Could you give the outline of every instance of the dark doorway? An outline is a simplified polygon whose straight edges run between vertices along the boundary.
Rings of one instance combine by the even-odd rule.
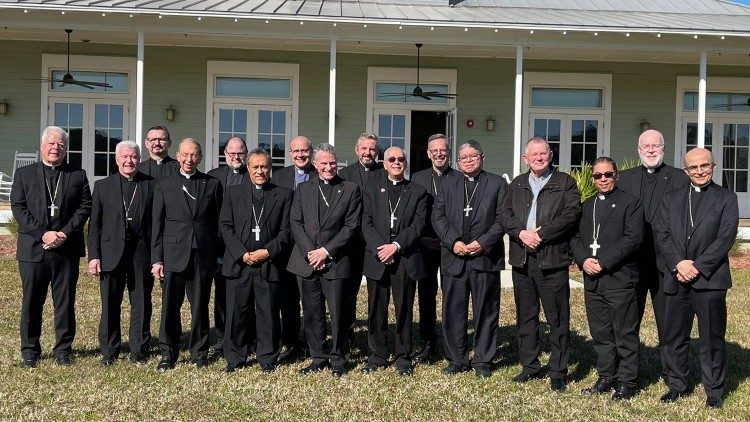
[[[427,156],[427,141],[430,136],[436,133],[441,133],[445,134],[446,126],[446,112],[424,111],[412,111],[411,114],[410,154],[409,159],[410,174],[430,167],[431,163]]]

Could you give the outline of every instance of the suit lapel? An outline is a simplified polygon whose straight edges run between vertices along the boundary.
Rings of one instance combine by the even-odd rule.
[[[605,226],[614,209],[615,209],[619,198],[619,194],[614,193],[611,195],[612,203],[608,205],[600,204],[605,207],[602,213],[600,225],[600,228]],[[601,229],[598,230],[601,232]]]
[[[150,193],[150,189],[151,184],[146,180],[140,177],[141,173],[136,174],[137,185],[139,192],[138,214],[140,217],[142,223],[147,216],[145,214],[145,210],[146,206]]]
[[[478,182],[474,196],[474,201],[475,207],[472,217],[471,222],[472,224],[480,213],[477,211],[482,207],[483,203],[480,198],[482,198],[488,182],[488,177],[480,173]],[[469,193],[469,197],[471,197],[471,193]]]
[[[39,205],[41,210],[40,215],[48,216],[48,210],[46,207],[46,199],[49,195],[47,184],[44,172],[44,165],[40,162],[36,164],[37,166],[36,177],[37,175],[37,185],[39,189],[39,198],[42,199]]]
[[[61,165],[59,175],[60,180],[59,181],[60,185],[58,194],[55,199],[55,204],[59,207],[62,207],[67,190],[70,179],[70,174],[66,171],[64,171],[65,165]],[[59,213],[63,210],[60,208],[58,211]]]
[[[206,178],[203,175],[196,172],[196,175],[199,176],[197,183],[197,190],[196,199],[195,214],[193,214],[193,218],[197,214],[205,193],[207,182]]]
[[[651,198],[647,217],[647,221],[652,221],[654,215],[660,203],[670,175],[671,169],[665,166],[660,173],[657,178],[656,184]],[[640,189],[642,176],[643,172],[641,171],[637,173],[639,174],[638,185],[636,188]]]
[[[396,218],[397,216],[396,225],[398,228],[401,223],[404,211],[409,203],[409,201],[411,194],[411,189],[410,182],[405,180],[405,184],[404,184],[398,208],[396,210]]]
[[[118,178],[121,177],[118,173],[109,178],[111,179],[107,182],[117,186],[110,186],[110,191],[117,195],[119,194],[119,198],[124,200],[124,193],[122,189],[122,184]],[[120,201],[116,199],[115,203],[119,204],[114,208],[116,208],[119,216],[123,219],[124,209],[120,207]]]
[[[264,198],[263,213],[261,217],[261,225],[265,226],[269,217],[273,212],[273,210],[277,202],[276,199],[276,193],[277,193],[276,189],[267,190]]]
[[[695,215],[693,217],[693,226],[691,232],[691,234],[696,230],[707,214],[709,210],[713,207],[717,197],[717,190],[715,184],[712,183],[703,195],[705,196],[702,198]],[[692,187],[688,188],[692,190]]]
[[[333,210],[337,205],[343,194],[343,189],[340,183],[338,185],[334,186],[333,193],[330,204],[326,213],[323,220],[323,224],[320,226],[324,225],[328,218],[331,214]]]

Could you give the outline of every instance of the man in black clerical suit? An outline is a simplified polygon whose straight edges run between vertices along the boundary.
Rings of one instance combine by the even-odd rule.
[[[643,212],[639,198],[616,188],[617,165],[610,157],[599,157],[593,162],[592,175],[598,193],[584,202],[582,208],[582,217],[576,234],[571,241],[575,262],[583,272],[584,280],[586,312],[597,358],[597,368],[598,379],[593,386],[582,390],[585,395],[606,393],[615,388],[612,400],[629,400],[634,396],[638,374],[638,350],[639,344],[636,287],[638,280],[637,249],[643,238]]]
[[[301,309],[300,294],[295,275],[284,270],[284,287],[281,302],[281,331],[283,349],[279,357],[280,362],[291,362],[305,357],[307,347],[304,338],[304,334],[301,330]],[[289,155],[293,164],[273,172],[272,183],[293,190],[300,184],[318,175],[311,161],[312,147],[310,140],[304,136],[296,136],[289,143]]]
[[[449,166],[450,149],[444,134],[435,134],[429,137],[427,154],[432,164],[430,168],[416,172],[412,175],[411,180],[420,185],[430,194],[427,210],[426,225],[422,235],[422,254],[424,259],[427,276],[417,281],[417,285],[419,309],[419,330],[423,345],[421,352],[414,356],[415,363],[431,363],[436,360],[438,352],[438,345],[436,327],[437,316],[436,311],[436,299],[438,287],[437,273],[440,265],[440,241],[432,227],[431,221],[432,207],[443,180],[454,170]]]
[[[657,264],[661,259],[652,226],[659,213],[659,208],[666,193],[676,189],[680,189],[688,185],[688,178],[682,169],[678,169],[663,163],[664,154],[664,139],[661,133],[655,130],[647,130],[640,135],[637,150],[641,161],[641,165],[621,172],[617,183],[618,188],[641,199],[645,219],[644,230],[644,240],[638,250],[637,257],[639,268],[639,281],[637,285],[639,327],[645,310],[646,299],[650,294],[660,346],[660,358],[662,369],[662,377],[666,380],[665,356],[661,346],[665,320],[664,305],[665,298],[662,286],[663,275]]]
[[[546,139],[534,137],[527,142],[524,160],[530,171],[513,178],[503,207],[502,224],[510,239],[509,245],[518,332],[519,350],[519,360],[523,369],[513,380],[518,383],[524,383],[532,379],[541,378],[539,323],[540,300],[550,329],[550,347],[549,370],[550,386],[553,391],[560,392],[565,391],[569,351],[570,289],[568,268],[572,258],[569,243],[577,228],[581,210],[580,197],[575,181],[569,175],[551,167],[552,153]]]
[[[376,162],[379,152],[378,138],[375,134],[364,132],[359,137],[355,145],[355,154],[358,160],[339,171],[339,178],[356,184],[361,190],[373,180],[384,179],[386,174],[381,163]],[[356,312],[357,298],[362,280],[365,248],[365,242],[360,229],[352,242],[350,252],[351,282],[346,285],[347,291],[346,302],[347,336],[351,347],[354,343],[354,330],[356,323]]]
[[[145,145],[149,153],[149,158],[138,164],[138,170],[144,174],[152,176],[158,181],[179,172],[180,164],[168,155],[168,151],[172,143],[168,129],[164,126],[153,126],[148,129],[145,141]]]
[[[221,183],[224,193],[229,186],[243,184],[247,182],[248,175],[245,160],[247,149],[245,141],[240,137],[231,137],[225,142],[224,153],[226,164],[207,172],[209,176],[217,178]],[[218,268],[214,271],[213,280],[215,289],[214,306],[214,324],[217,334],[217,340],[210,348],[210,353],[217,355],[223,353],[223,340],[225,331],[227,307],[226,280],[222,274],[223,244],[220,237],[220,246],[216,252]],[[255,335],[254,330],[251,330],[249,343],[253,348]]]
[[[291,238],[289,223],[289,213],[293,198],[293,191],[269,182],[272,165],[271,155],[261,149],[256,149],[247,154],[247,177],[242,184],[229,186],[225,194],[220,219],[220,227],[226,248],[223,263],[223,273],[227,278],[227,330],[225,336],[225,357],[227,361],[226,372],[232,372],[245,365],[249,350],[248,337],[248,326],[254,323],[257,334],[256,358],[263,372],[272,372],[276,367],[280,349],[280,302],[285,289],[284,268],[287,262]]]
[[[443,294],[443,320],[444,350],[450,365],[443,369],[444,374],[456,374],[473,368],[478,379],[491,376],[491,364],[497,350],[497,335],[499,319],[500,272],[504,267],[504,257],[503,230],[500,224],[500,213],[507,190],[507,183],[502,177],[482,170],[484,157],[481,146],[475,141],[466,141],[459,149],[459,167],[462,173],[454,172],[443,181],[442,188],[438,192],[432,216],[432,225],[441,241],[441,286]],[[474,325],[474,356],[470,362],[469,357],[467,331],[469,298],[471,294]]]
[[[72,364],[72,344],[76,332],[75,309],[75,295],[79,272],[79,258],[85,256],[83,230],[91,211],[91,196],[85,172],[64,163],[69,139],[68,134],[61,127],[50,126],[43,131],[40,144],[42,161],[17,169],[14,175],[10,198],[13,216],[18,224],[17,249],[16,253],[22,284],[22,302],[20,327],[22,367],[36,368],[41,352],[40,340],[43,308],[49,286],[51,285],[54,309],[55,341],[53,351],[57,364],[67,366]]]
[[[223,193],[220,181],[197,170],[198,165],[202,159],[202,148],[195,139],[187,138],[180,142],[177,158],[180,164],[179,173],[164,178],[156,186],[153,203],[152,248],[152,275],[157,279],[163,279],[162,308],[159,342],[162,356],[157,369],[163,371],[173,368],[179,354],[181,329],[180,310],[186,293],[191,306],[191,321],[190,346],[192,360],[198,369],[208,367],[209,331],[208,308],[212,275],[216,264],[216,250],[218,243],[218,219]]]
[[[661,401],[667,403],[676,401],[688,389],[689,375],[688,352],[693,320],[697,315],[699,330],[701,378],[707,398],[706,405],[710,408],[720,408],[723,404],[726,373],[726,346],[725,341],[727,317],[726,294],[732,284],[728,255],[736,237],[739,219],[738,200],[735,193],[713,182],[712,178],[716,165],[710,151],[703,148],[694,148],[684,156],[685,170],[690,180],[690,186],[666,194],[653,228],[663,260],[661,269],[664,273],[665,315],[663,342],[669,391],[661,397]]]
[[[324,143],[317,146],[313,152],[313,159],[318,175],[299,185],[296,191],[290,217],[290,223],[294,244],[287,269],[296,274],[302,299],[305,333],[313,363],[301,370],[303,376],[321,370],[331,364],[334,377],[339,377],[347,371],[348,349],[345,321],[346,284],[351,282],[351,264],[352,239],[359,233],[361,206],[361,195],[359,187],[338,177],[336,152],[333,146]],[[331,353],[324,353],[323,346],[326,336],[326,303],[331,321]]]
[[[429,196],[424,188],[403,178],[408,163],[403,148],[395,146],[387,149],[384,154],[384,164],[387,174],[387,179],[370,183],[363,190],[362,230],[366,243],[366,251],[364,261],[364,274],[367,278],[368,300],[368,340],[370,355],[362,371],[368,373],[387,366],[389,362],[387,343],[389,300],[392,291],[396,318],[394,358],[396,370],[400,376],[412,375],[412,336],[413,308],[417,281],[425,277],[426,273],[421,248],[420,237],[424,228]]]
[[[131,309],[129,338],[131,362],[142,364],[147,361],[151,336],[152,294],[154,282],[151,272],[150,259],[152,205],[155,179],[138,171],[137,166],[140,160],[139,147],[135,142],[126,140],[117,144],[115,152],[118,173],[97,181],[94,186],[88,242],[89,263],[88,268],[90,274],[99,277],[102,308],[99,330],[99,339],[102,366],[112,366],[119,357],[121,342],[121,307],[125,289],[128,290]]]

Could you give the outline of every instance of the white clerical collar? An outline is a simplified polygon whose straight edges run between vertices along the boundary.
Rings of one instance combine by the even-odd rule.
[[[127,176],[120,173],[121,177],[129,182],[131,182],[135,179],[134,178],[133,176]]]
[[[598,196],[597,196],[599,200],[603,200],[607,197],[603,194],[598,194]]]
[[[254,188],[257,190],[259,190],[263,188],[263,185],[260,185],[253,183]]]
[[[475,177],[467,177],[468,180],[472,182],[475,181]]]
[[[51,164],[44,160],[42,160],[42,162],[45,166],[49,167],[53,170],[55,170],[60,165],[55,165]]]
[[[322,183],[327,185],[330,184],[330,181],[320,178],[320,180]]]
[[[232,168],[232,173],[234,174],[238,174],[240,172],[239,169],[235,168]]]
[[[297,168],[295,165],[295,170],[297,174],[302,175],[306,174],[305,173],[305,170],[300,168]]]
[[[695,192],[700,192],[706,188],[707,188],[710,183],[709,181],[709,184],[707,184],[703,186],[696,186],[695,184],[691,183],[691,186]]]
[[[403,178],[399,180],[393,180],[389,174],[388,179],[394,186],[398,184],[398,183],[403,181]]]
[[[188,174],[186,173],[181,169],[180,169],[179,173],[185,177],[185,178],[190,179],[193,175],[197,174],[196,173],[195,169],[192,173]]]

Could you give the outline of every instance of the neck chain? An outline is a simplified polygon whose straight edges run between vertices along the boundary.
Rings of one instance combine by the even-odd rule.
[[[54,195],[52,192],[47,180],[46,175],[44,176],[45,183],[51,203],[50,207],[51,211],[51,216],[55,215],[54,211],[57,207],[55,205],[56,198],[58,193],[59,183],[60,183],[61,175],[58,175],[58,176],[54,192]]]
[[[689,216],[691,227],[691,228],[694,227],[694,222],[692,210],[692,194],[694,189],[692,185],[692,183],[689,187],[689,193],[688,197],[689,207],[688,205]]]
[[[470,204],[476,192],[476,190],[478,186],[478,182],[477,180],[472,192],[469,196],[467,184],[465,182],[465,192],[466,206],[468,207]]]
[[[597,195],[594,200],[592,217],[593,227],[593,237],[594,243],[596,243],[600,233],[600,229],[601,221],[597,226],[596,219],[596,205],[599,199],[599,196]]]
[[[390,197],[389,195],[388,201],[390,213],[390,228],[393,229],[394,227],[395,219],[396,221],[395,213],[398,208],[402,196],[402,192],[401,191],[397,200],[395,207],[393,207],[391,201]]]
[[[264,213],[265,201],[263,201],[263,204],[259,213],[256,214],[256,210],[254,205],[255,204],[251,203],[253,218],[255,222],[255,228],[259,228],[260,226],[259,222],[262,217],[263,213]],[[256,241],[259,240],[257,235],[256,237]]]
[[[133,218],[129,216],[129,212],[131,208],[132,204],[137,193],[138,188],[138,184],[135,184],[134,192],[133,193],[129,202],[126,207],[125,201],[125,197],[123,195],[122,201],[125,212],[125,214],[126,220],[131,221],[132,219]]]

